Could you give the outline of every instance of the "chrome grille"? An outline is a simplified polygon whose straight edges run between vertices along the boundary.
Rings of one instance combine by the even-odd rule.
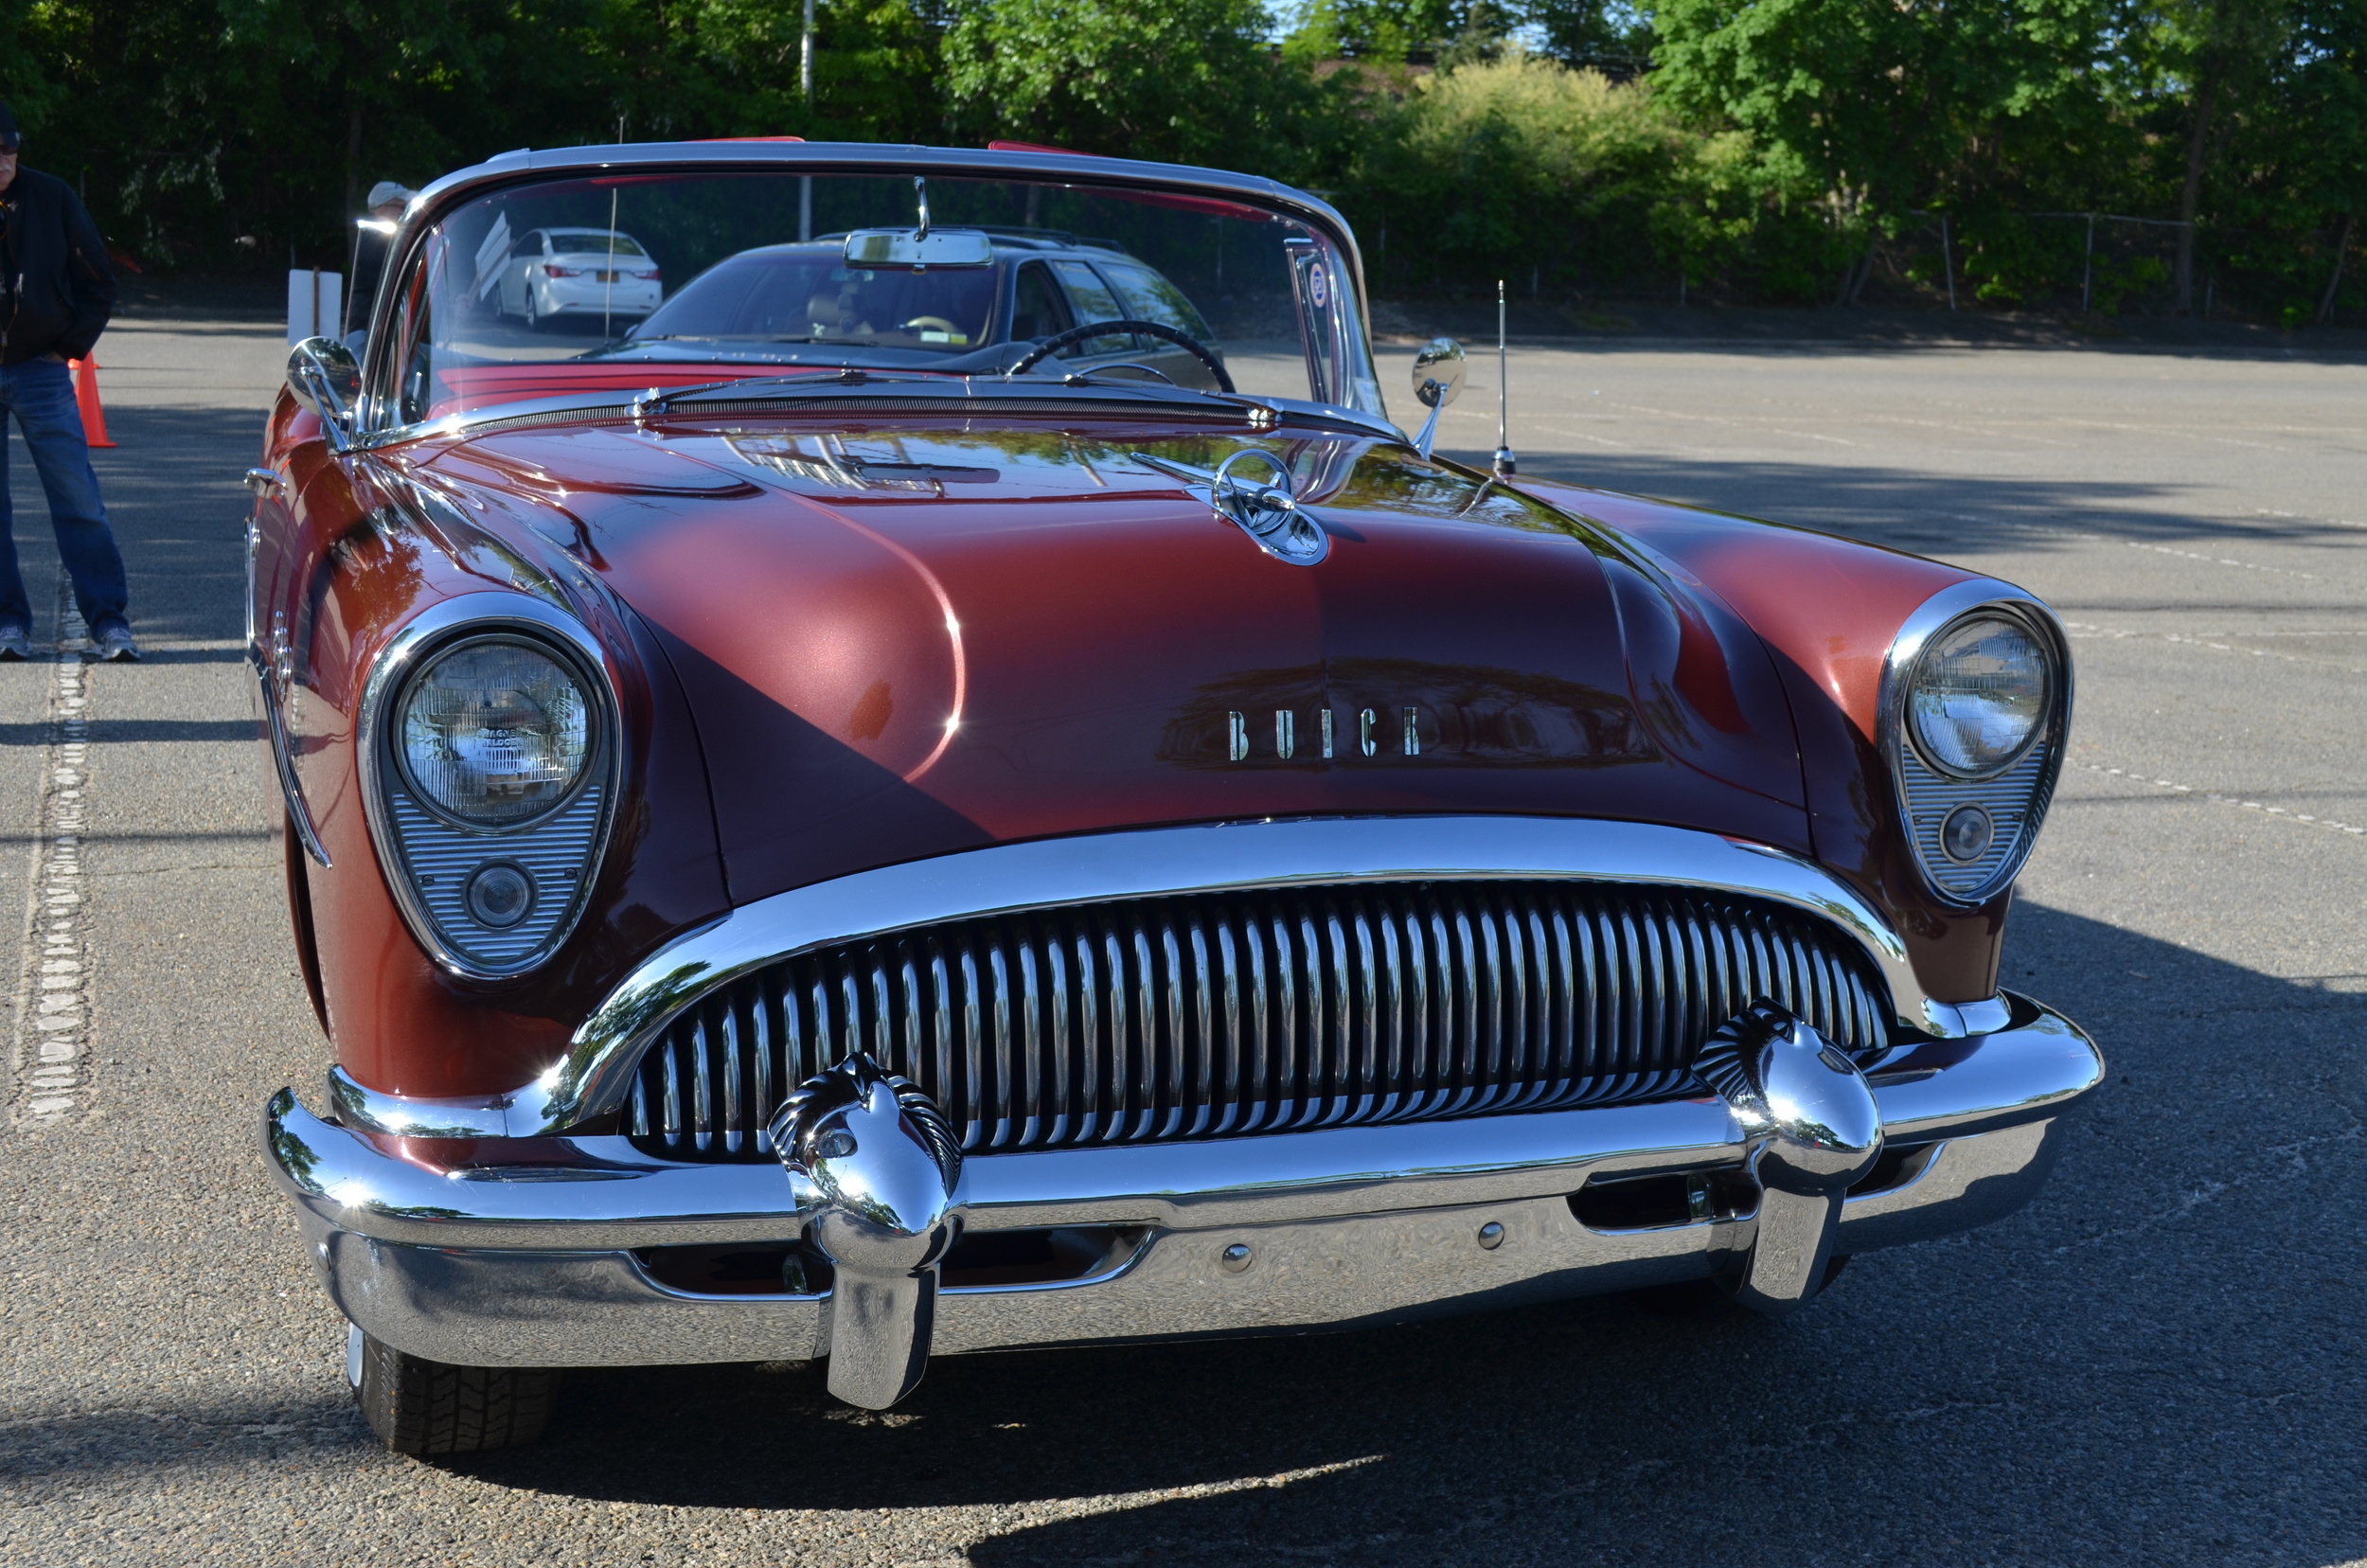
[[[764,1124],[794,1083],[859,1048],[916,1081],[940,1104],[971,1153],[1211,1137],[1645,1099],[1686,1088],[1695,1047],[1724,1020],[1760,997],[1781,1002],[1852,1053],[1885,1043],[1883,991],[1845,936],[1800,913],[1724,894],[1545,882],[1372,884],[1160,898],[962,921],[799,953],[719,989],[671,1022],[636,1067],[623,1129],[650,1152],[697,1161],[770,1158]]]

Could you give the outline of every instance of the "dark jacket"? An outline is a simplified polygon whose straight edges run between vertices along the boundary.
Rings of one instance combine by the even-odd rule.
[[[5,227],[0,243],[0,365],[16,365],[53,352],[68,360],[86,357],[108,323],[116,296],[116,283],[100,237],[81,202],[63,180],[22,167],[0,200]]]

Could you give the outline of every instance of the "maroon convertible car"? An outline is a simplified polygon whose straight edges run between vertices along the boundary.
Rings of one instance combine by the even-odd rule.
[[[401,220],[363,345],[300,344],[250,478],[250,652],[286,829],[294,940],[333,1058],[321,1099],[272,1098],[264,1145],[348,1333],[348,1378],[380,1436],[411,1453],[494,1449],[539,1434],[566,1366],[812,1360],[841,1399],[883,1409],[912,1390],[934,1353],[1327,1328],[1601,1292],[1781,1314],[1809,1303],[1851,1255],[1980,1225],[2029,1198],[2103,1062],[2075,1025],[1996,983],[2007,906],[2063,761],[2073,675],[2056,617],[2011,584],[1842,540],[1446,461],[1430,445],[1464,360],[1442,339],[1415,359],[1411,438],[1383,404],[1354,238],[1323,202],[1260,178],[1048,151],[769,143],[624,146],[509,154],[429,187]],[[488,307],[518,240],[541,230],[630,235],[670,294],[554,333]]]

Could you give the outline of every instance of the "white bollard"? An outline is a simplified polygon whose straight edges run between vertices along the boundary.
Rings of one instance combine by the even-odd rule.
[[[289,272],[287,344],[292,347],[310,336],[336,336],[342,317],[342,275],[314,269],[295,269]]]

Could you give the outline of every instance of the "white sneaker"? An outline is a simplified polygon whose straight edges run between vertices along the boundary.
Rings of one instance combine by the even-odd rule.
[[[28,633],[23,629],[14,627],[0,627],[0,661],[23,661],[31,658],[31,650]]]
[[[136,662],[140,657],[140,651],[128,626],[120,623],[111,623],[94,637],[98,659],[102,662]]]

